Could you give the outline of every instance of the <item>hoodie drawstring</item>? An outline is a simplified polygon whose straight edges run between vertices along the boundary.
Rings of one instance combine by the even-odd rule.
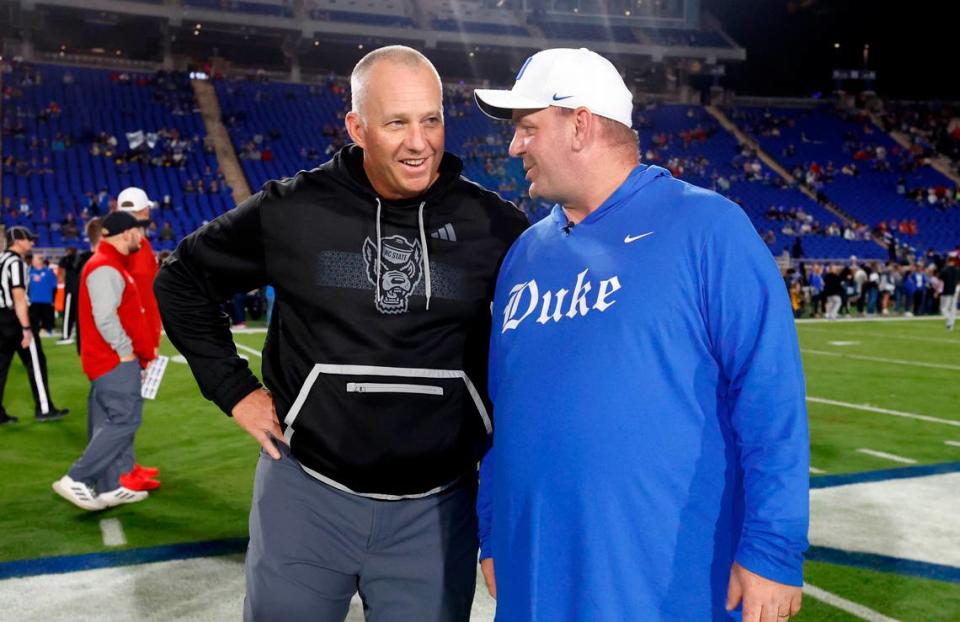
[[[381,301],[381,246],[382,242],[381,235],[381,202],[379,198],[376,198],[377,208],[376,226],[377,248],[377,255],[375,261],[376,283],[376,304],[378,309]]]
[[[425,281],[426,310],[429,310],[431,297],[431,279],[427,239],[424,226],[423,212],[426,201],[420,203],[418,214],[418,219],[422,252],[422,262]],[[378,227],[379,225],[379,217],[378,219]]]

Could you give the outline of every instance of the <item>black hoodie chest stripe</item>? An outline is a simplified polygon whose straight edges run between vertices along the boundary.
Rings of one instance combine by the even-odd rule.
[[[361,253],[337,251],[321,251],[318,255],[315,277],[315,285],[324,287],[365,290],[373,290],[375,286],[368,278],[366,263]],[[433,297],[455,300],[467,300],[465,281],[465,273],[462,269],[440,262],[431,261],[430,266]],[[422,296],[426,295],[422,277],[412,291],[412,295]]]

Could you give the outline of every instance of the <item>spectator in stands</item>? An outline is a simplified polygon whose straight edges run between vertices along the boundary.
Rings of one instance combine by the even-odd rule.
[[[24,218],[28,218],[32,217],[33,211],[31,206],[26,195],[20,197],[18,206],[17,211],[20,216]]]
[[[791,248],[790,255],[792,259],[801,259],[804,255],[803,248],[799,236],[795,238]]]
[[[175,233],[169,221],[165,221],[158,234],[158,239],[163,242],[171,242],[175,240]]]
[[[38,336],[43,337],[52,334],[55,316],[53,304],[57,288],[57,277],[46,261],[44,256],[38,253],[32,257],[29,279],[28,297],[30,304],[29,311],[32,325],[39,326]]]
[[[61,233],[65,241],[76,241],[79,237],[79,228],[74,215],[73,212],[68,212],[61,223]]]

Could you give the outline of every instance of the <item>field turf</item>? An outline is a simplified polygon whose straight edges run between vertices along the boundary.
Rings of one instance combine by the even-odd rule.
[[[245,537],[253,473],[258,453],[257,444],[201,396],[186,365],[171,361],[156,401],[148,401],[137,441],[138,461],[162,469],[163,486],[145,502],[94,514],[75,509],[53,493],[49,485],[66,472],[86,444],[86,400],[89,384],[82,372],[74,347],[45,340],[54,402],[73,411],[64,421],[36,424],[24,368],[13,363],[3,403],[21,422],[0,429],[0,562],[104,551],[99,521],[108,516],[121,517],[129,548]],[[909,458],[922,466],[960,461],[960,447],[947,444],[946,440],[960,441],[960,426],[863,410],[873,408],[960,422],[960,333],[947,333],[940,321],[930,321],[799,323],[798,328],[806,375],[808,397],[842,404],[808,401],[811,435],[811,466],[825,473],[812,479],[908,466],[858,451],[863,448]],[[898,620],[960,620],[960,584],[811,560],[805,567],[808,583]],[[861,619],[808,596],[799,620],[847,621]],[[263,342],[263,333],[235,334],[236,343],[258,351]],[[241,350],[258,372],[260,362],[254,354]],[[162,354],[177,354],[165,341]]]

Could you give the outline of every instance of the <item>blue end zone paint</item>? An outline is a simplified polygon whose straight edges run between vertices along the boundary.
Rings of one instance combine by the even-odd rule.
[[[0,563],[0,580],[18,577],[63,573],[119,566],[133,565],[165,561],[244,553],[248,542],[247,538],[230,539],[181,544],[79,555],[41,558]]]
[[[854,484],[910,478],[949,473],[960,472],[960,461],[939,464],[915,466],[849,474],[817,476],[810,479],[810,488],[815,489]]]
[[[960,568],[949,566],[866,553],[859,553],[824,547],[812,546],[806,553],[804,558],[808,561],[815,561],[847,566],[851,566],[870,570],[956,583],[960,583]]]

